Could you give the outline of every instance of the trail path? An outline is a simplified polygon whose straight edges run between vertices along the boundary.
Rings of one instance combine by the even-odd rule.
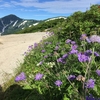
[[[35,41],[36,43],[40,42],[41,39],[42,41],[43,36],[46,36],[46,32],[38,32],[36,33],[20,34],[16,35],[12,35],[0,36],[0,85],[2,85],[5,81],[9,80],[9,78],[12,74],[13,76],[14,69],[17,68],[20,62],[24,62],[23,61],[24,56],[23,55],[26,50],[27,52],[28,46],[33,45],[34,45]],[[7,75],[7,76],[5,80],[5,75]]]

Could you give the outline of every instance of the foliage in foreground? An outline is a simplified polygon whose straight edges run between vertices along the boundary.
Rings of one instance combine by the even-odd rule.
[[[16,75],[15,81],[23,87],[23,89],[28,89],[32,90],[36,89],[40,95],[41,94],[43,96],[43,100],[91,100],[99,100],[100,98],[100,65],[99,61],[100,57],[99,52],[100,52],[98,48],[100,45],[100,37],[96,35],[92,35],[91,37],[87,37],[86,34],[83,34],[79,40],[80,40],[80,45],[77,44],[77,41],[72,40],[67,38],[65,42],[60,41],[62,40],[57,41],[57,37],[55,36],[54,35],[49,38],[48,41],[41,42],[40,44],[34,44],[34,48],[32,51],[33,46],[29,46],[28,52],[24,53],[26,54],[25,61],[22,68],[22,72],[17,76]]]

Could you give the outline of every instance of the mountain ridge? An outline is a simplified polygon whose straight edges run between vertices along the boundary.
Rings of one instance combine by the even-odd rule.
[[[0,35],[3,35],[10,34],[23,29],[30,26],[31,25],[35,24],[36,23],[40,21],[38,20],[36,20],[32,19],[34,20],[30,19],[24,19],[20,18],[13,14],[10,14],[5,16],[1,18],[0,19]]]
[[[27,32],[27,29],[31,27],[33,27],[34,27],[33,29],[34,32],[34,28],[35,28],[34,26],[36,26],[38,23],[40,27],[43,27],[45,25],[47,24],[45,23],[47,23],[54,20],[60,19],[64,18],[62,19],[66,19],[68,17],[60,16],[55,17],[44,19],[46,20],[42,20],[28,19],[24,19],[17,16],[13,14],[10,14],[5,16],[1,18],[0,19],[0,35],[17,34],[16,33],[24,32],[23,31],[25,28],[26,30],[25,31]],[[52,22],[50,23],[51,25],[51,23],[56,24],[56,22]],[[38,28],[38,31],[39,29],[39,27],[38,27],[37,27],[36,27],[37,29]],[[47,28],[46,26],[44,27]],[[41,23],[42,21],[42,25]],[[50,27],[50,25],[48,26]]]

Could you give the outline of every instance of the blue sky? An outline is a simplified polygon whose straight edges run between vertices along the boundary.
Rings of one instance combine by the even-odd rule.
[[[0,18],[4,17],[5,16],[10,14],[14,14],[21,18],[28,19],[34,19],[41,20],[53,17],[60,16],[68,16],[72,14],[77,11],[81,11],[83,12],[90,8],[90,5],[96,4],[100,4],[100,0],[0,0]]]

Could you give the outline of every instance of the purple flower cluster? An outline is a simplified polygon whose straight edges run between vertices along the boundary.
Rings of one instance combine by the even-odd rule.
[[[77,54],[78,52],[78,50],[74,49],[73,49],[68,53],[71,54]]]
[[[38,72],[35,76],[35,80],[41,80],[43,76],[43,74],[39,73]]]
[[[89,38],[91,42],[94,42],[92,43],[96,42],[100,43],[100,36],[96,35],[91,35],[93,36],[89,36],[91,37]]]
[[[84,62],[89,61],[91,60],[89,56],[84,53],[78,53],[77,56],[78,54],[78,59],[80,62]]]
[[[69,39],[68,38],[65,42],[67,43],[65,44],[72,44],[72,45],[76,44],[76,42]]]
[[[17,82],[22,81],[26,79],[26,76],[24,72],[21,72],[17,77],[16,75],[15,81]]]
[[[80,38],[81,40],[85,40],[89,43],[91,43],[92,41],[92,43],[96,42],[100,43],[100,36],[96,35],[93,35],[88,38],[86,34],[82,34]]]
[[[57,62],[63,63],[63,64],[67,62],[65,61],[68,56],[68,54],[64,54],[61,58],[57,59]]]
[[[87,89],[88,88],[94,88],[95,84],[95,80],[91,79],[90,79],[85,83]]]
[[[93,52],[91,50],[87,50],[83,53],[87,56],[91,56]],[[95,57],[100,56],[97,52],[94,52],[94,56],[97,56]]]
[[[92,51],[91,50],[87,50],[83,53],[87,56],[91,56],[92,55]]]
[[[34,43],[34,47],[35,49],[38,45],[38,43]]]
[[[73,42],[71,46],[71,52],[70,50],[69,54],[77,54],[78,52],[77,47],[78,47],[74,41],[71,42]]]
[[[72,45],[71,49],[75,49],[73,50],[77,49],[78,46],[75,44],[76,45]]]
[[[60,87],[62,83],[61,80],[57,80],[55,83],[56,86]]]
[[[33,48],[33,45],[31,45],[27,48],[30,50],[34,49]]]

